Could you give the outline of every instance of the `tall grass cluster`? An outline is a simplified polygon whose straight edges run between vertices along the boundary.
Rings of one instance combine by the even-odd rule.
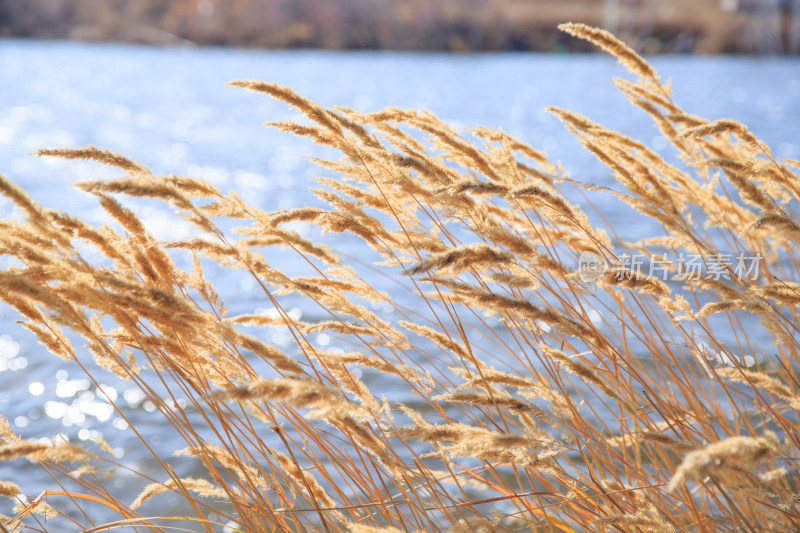
[[[52,490],[26,495],[24,479],[1,480],[0,493],[17,504],[0,522],[4,531],[133,529],[166,532],[178,515],[151,516],[159,499],[178,495],[193,510],[186,523],[201,531],[220,531],[220,522],[240,531],[410,532],[415,531],[796,531],[799,525],[797,460],[800,456],[800,339],[798,332],[799,161],[779,160],[746,126],[731,120],[709,120],[684,112],[651,65],[607,32],[572,23],[560,28],[612,53],[633,76],[613,81],[635,106],[650,116],[680,157],[670,162],[642,143],[565,109],[549,109],[610,171],[617,183],[612,188],[572,179],[544,153],[496,129],[476,128],[462,135],[429,113],[393,108],[371,113],[321,107],[286,87],[255,80],[231,83],[289,103],[308,119],[271,125],[339,151],[342,159],[317,162],[336,178],[321,178],[316,194],[326,206],[266,212],[196,177],[154,175],[147,167],[112,151],[91,147],[40,150],[39,155],[94,160],[120,169],[120,178],[78,182],[116,222],[95,226],[60,210],[43,207],[7,178],[0,179],[0,189],[25,215],[0,221],[0,251],[17,261],[0,273],[0,296],[24,317],[23,323],[51,352],[83,368],[96,383],[107,370],[137,386],[157,408],[152,414],[183,445],[175,451],[150,448],[149,436],[131,425],[131,440],[149,451],[161,474],[140,479],[142,491],[132,502],[116,497],[108,481],[123,466],[100,450],[62,441],[23,440],[0,418],[0,459],[34,461],[52,477]],[[274,308],[268,313],[231,314],[211,282],[209,265],[249,275]],[[123,201],[128,196],[162,200],[196,227],[196,237],[157,241]],[[609,225],[592,224],[615,213],[589,213],[598,195],[609,195],[635,209],[657,232],[633,243]],[[300,223],[330,234],[345,233],[360,240],[358,259],[336,251],[336,239],[305,238],[296,229]],[[287,299],[302,299],[325,319],[306,321],[287,310]],[[170,465],[174,454],[195,460],[197,476],[183,477]],[[292,338],[289,348],[266,343],[265,332],[280,329]],[[285,272],[274,266],[276,254],[293,256],[297,267]],[[565,196],[567,186],[586,195],[585,211]],[[375,286],[385,273],[398,288],[394,295]],[[66,329],[83,336],[85,348],[71,345]],[[331,349],[318,340],[322,333],[348,349]],[[117,518],[99,523],[98,511]],[[687,268],[691,257],[703,268]]]

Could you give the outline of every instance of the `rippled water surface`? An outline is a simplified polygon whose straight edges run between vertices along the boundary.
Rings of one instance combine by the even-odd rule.
[[[498,127],[550,153],[576,179],[607,184],[608,171],[583,150],[544,107],[551,104],[578,111],[601,123],[637,137],[669,157],[670,151],[645,114],[629,104],[611,84],[612,78],[628,74],[612,60],[601,56],[560,56],[517,54],[467,55],[248,51],[215,49],[164,49],[132,46],[12,41],[0,41],[0,172],[26,188],[43,206],[64,209],[94,222],[107,220],[93,198],[70,187],[75,180],[116,176],[114,171],[95,164],[30,156],[38,148],[95,144],[119,151],[161,173],[187,174],[205,178],[225,190],[234,188],[250,202],[269,210],[315,203],[308,190],[314,176],[322,172],[306,160],[309,155],[335,156],[307,142],[262,126],[264,121],[298,118],[284,103],[224,85],[234,79],[264,79],[287,85],[326,106],[343,105],[367,112],[390,106],[429,109],[459,129],[479,125]],[[78,368],[47,354],[16,322],[16,313],[0,306],[0,411],[23,437],[51,437],[60,431],[72,440],[85,441],[101,434],[128,466],[147,472],[152,468],[139,444],[124,440],[127,423],[112,409],[111,401],[126,409],[138,429],[151,437],[151,445],[171,450],[182,445],[159,426],[160,416],[146,416],[156,409],[139,390],[100,371],[93,382]],[[742,120],[780,156],[800,158],[800,60],[766,58],[665,57],[652,60],[664,78],[673,78],[675,100],[688,111],[712,119],[726,117]],[[235,313],[269,308],[248,279],[230,277],[217,284]],[[133,204],[157,238],[177,239],[191,234],[191,228],[152,204]],[[631,225],[629,215],[612,209],[607,218],[623,233],[632,238],[650,233],[652,228]],[[19,479],[24,463],[0,464],[0,479]],[[0,197],[0,214],[10,215],[15,207]],[[280,345],[290,341],[277,331],[270,340]],[[297,307],[292,312],[299,316],[315,312]],[[330,340],[322,334],[316,341],[324,346]],[[375,310],[390,316],[389,306]],[[352,241],[342,238],[345,253]],[[132,483],[131,496],[141,487]]]

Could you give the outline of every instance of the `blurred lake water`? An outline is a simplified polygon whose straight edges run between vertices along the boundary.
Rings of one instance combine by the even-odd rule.
[[[70,187],[76,180],[117,176],[118,172],[98,164],[32,157],[34,149],[94,144],[124,153],[160,174],[184,174],[204,178],[224,190],[235,189],[248,201],[266,210],[301,206],[317,202],[308,191],[315,175],[325,173],[308,162],[307,155],[339,157],[304,140],[264,127],[263,122],[299,118],[285,103],[224,85],[233,79],[263,79],[289,86],[325,106],[342,105],[362,111],[375,111],[387,106],[428,109],[459,129],[479,125],[498,127],[558,159],[575,180],[609,184],[609,171],[578,145],[555,117],[543,111],[546,104],[564,107],[637,138],[666,155],[673,153],[644,112],[631,105],[611,84],[613,77],[630,75],[608,57],[523,54],[466,55],[216,49],[167,49],[137,46],[0,40],[0,172],[26,189],[45,207],[60,208],[94,222],[107,220],[94,198]],[[60,431],[78,442],[102,433],[126,464],[147,472],[146,452],[136,442],[124,441],[126,425],[99,391],[79,369],[47,353],[16,322],[16,313],[0,306],[0,411],[24,437],[51,437]],[[689,112],[713,119],[726,117],[740,120],[772,147],[776,156],[800,158],[800,59],[674,56],[652,58],[662,78],[672,78],[675,100]],[[146,416],[154,408],[137,389],[101,371],[97,376],[109,398],[131,409],[139,430],[154,437],[152,443],[170,450],[183,445],[158,428],[161,416]],[[251,311],[265,305],[249,281],[233,278],[216,282],[233,311]],[[190,235],[191,229],[150,204],[136,208],[157,238],[176,239]],[[609,213],[609,220],[631,238],[651,233],[653,228],[630,225],[624,214]],[[0,463],[0,479],[21,479],[13,470],[24,463]],[[0,214],[7,217],[15,211],[12,203],[0,197]],[[131,499],[141,486],[129,487]]]

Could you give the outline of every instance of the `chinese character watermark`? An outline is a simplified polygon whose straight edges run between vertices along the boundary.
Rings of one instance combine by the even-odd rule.
[[[702,279],[715,281],[736,279],[743,280],[748,279],[754,281],[758,279],[761,263],[763,256],[759,253],[749,256],[743,253],[736,254],[720,253],[708,255],[680,253],[672,260],[665,254],[656,255],[620,253],[617,257],[614,273],[615,279],[619,281],[649,277],[659,279],[665,282],[671,280]],[[579,255],[578,270],[579,279],[587,283],[596,281],[612,268],[612,265],[601,256],[593,252],[585,251]]]

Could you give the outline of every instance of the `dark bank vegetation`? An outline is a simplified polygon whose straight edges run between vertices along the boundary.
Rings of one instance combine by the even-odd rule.
[[[318,0],[103,0],[7,0],[0,2],[0,35],[23,37],[133,42],[168,45],[193,44],[278,48],[373,49],[472,51],[527,51],[588,50],[586,46],[555,31],[558,21],[572,20],[609,28],[641,52],[756,53],[797,52],[800,48],[800,21],[791,21],[791,7],[783,13],[771,0],[666,0],[655,2],[644,0]]]

